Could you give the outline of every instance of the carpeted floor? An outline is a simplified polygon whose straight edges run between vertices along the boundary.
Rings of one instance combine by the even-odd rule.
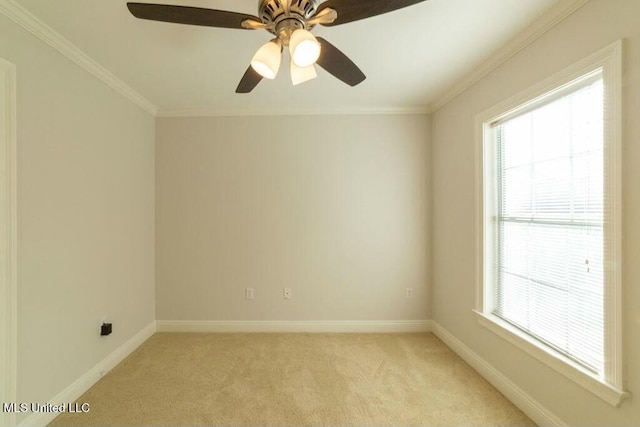
[[[161,334],[153,336],[77,401],[90,403],[90,412],[85,414],[61,414],[51,425],[81,425],[86,426],[167,425],[335,426],[414,425],[431,426],[474,425],[497,426],[529,426],[535,424],[432,334]]]

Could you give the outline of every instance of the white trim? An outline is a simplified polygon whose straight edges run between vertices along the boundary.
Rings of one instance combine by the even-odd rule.
[[[152,322],[87,372],[50,400],[48,403],[52,405],[56,405],[72,403],[80,397],[102,377],[133,352],[156,332],[156,323]],[[40,412],[32,414],[23,420],[18,427],[45,426],[60,414],[48,412]]]
[[[605,85],[605,97],[609,100],[605,107],[614,120],[605,124],[605,158],[606,194],[610,195],[605,201],[605,211],[610,212],[609,221],[605,226],[605,233],[612,237],[608,259],[613,260],[613,265],[605,266],[606,281],[615,285],[606,290],[605,301],[605,348],[610,357],[605,363],[605,375],[615,384],[621,387],[625,386],[623,367],[623,316],[622,285],[622,142],[622,119],[623,41],[620,40],[602,51],[609,53],[604,60],[603,69],[604,81],[610,83]],[[612,319],[611,313],[616,314]]]
[[[157,117],[231,117],[258,116],[308,116],[331,115],[426,115],[432,113],[429,107],[409,107],[407,108],[369,108],[315,109],[279,109],[275,110],[271,109],[246,110],[204,109],[162,109],[158,111]]]
[[[17,202],[16,197],[17,193],[16,110],[16,70],[14,65],[0,58],[0,130],[0,183],[4,184],[0,189],[0,243],[0,260],[4,261],[0,269],[0,340],[3,344],[3,350],[0,356],[0,373],[3,377],[0,395],[0,402],[12,402],[16,401],[17,385]],[[0,413],[0,426],[10,426],[15,424],[15,414],[5,413]]]
[[[443,95],[431,104],[430,110],[434,112],[440,109],[485,77],[501,65],[514,56],[579,9],[586,4],[590,0],[564,0],[545,14],[505,46],[495,53],[481,65],[475,68],[474,72],[454,86]]]
[[[379,321],[166,321],[158,320],[157,325],[158,332],[222,333],[301,333],[305,332],[312,333],[416,333],[429,332],[431,328],[431,320]]]
[[[429,114],[437,111],[552,28],[586,4],[590,0],[563,0],[480,66],[469,76],[457,84],[429,106],[390,108],[314,109],[301,111],[295,110],[237,110],[215,109],[171,109],[161,110],[138,92],[118,78],[49,26],[13,0],[0,0],[0,13],[2,13],[93,75],[147,112],[155,117],[219,117],[289,115],[339,115],[392,114]]]
[[[568,424],[563,421],[528,394],[467,346],[452,334],[436,322],[432,321],[432,332],[459,356],[502,393],[537,424],[541,426],[549,426],[568,427]]]
[[[614,407],[619,407],[623,400],[630,397],[629,393],[610,384],[603,383],[600,378],[569,359],[547,349],[539,345],[536,341],[500,319],[496,316],[488,315],[475,311],[479,323],[486,328],[530,355],[573,381]]]
[[[478,115],[476,121],[476,303],[475,309],[480,323],[556,371],[564,375],[613,406],[617,406],[631,394],[624,391],[622,349],[622,293],[621,270],[621,144],[622,132],[621,123],[622,41],[619,40],[549,78]],[[484,270],[486,265],[493,265],[495,228],[491,220],[495,203],[495,194],[485,190],[485,183],[493,180],[495,163],[491,143],[491,123],[525,108],[550,93],[561,90],[566,85],[585,75],[601,68],[605,84],[607,104],[605,108],[615,120],[605,122],[606,167],[612,179],[607,180],[607,209],[614,221],[609,223],[607,233],[613,243],[611,256],[615,263],[605,269],[607,288],[605,315],[609,316],[605,326],[606,366],[603,380],[576,366],[556,351],[552,351],[537,341],[527,339],[492,314],[494,308],[492,272]]]
[[[72,43],[20,5],[13,0],[0,0],[0,12],[68,58],[69,59],[150,114],[156,116],[158,108],[136,91],[99,64]]]

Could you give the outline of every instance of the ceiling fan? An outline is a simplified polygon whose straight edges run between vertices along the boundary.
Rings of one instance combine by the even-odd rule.
[[[249,93],[258,85],[263,78],[274,79],[278,73],[282,60],[283,47],[289,48],[291,58],[290,65],[292,83],[296,85],[317,77],[315,67],[316,63],[338,79],[351,86],[356,86],[366,79],[364,73],[342,52],[323,38],[314,36],[310,31],[315,25],[335,26],[379,15],[419,3],[427,0],[328,0],[321,3],[317,0],[260,0],[258,17],[241,13],[193,7],[143,3],[127,3],[129,11],[137,18],[156,21],[214,27],[251,30],[264,29],[276,36],[258,50],[236,89],[236,93]]]

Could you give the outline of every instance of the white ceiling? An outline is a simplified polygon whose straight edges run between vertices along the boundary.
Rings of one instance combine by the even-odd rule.
[[[314,30],[348,55],[367,74],[367,81],[352,89],[319,68],[317,79],[296,87],[291,86],[288,70],[284,64],[276,81],[265,80],[249,95],[236,95],[235,89],[255,51],[271,37],[265,30],[253,31],[209,28],[138,20],[129,14],[125,0],[14,0],[56,31],[163,111],[187,110],[234,111],[333,111],[392,109],[425,109],[484,61],[556,4],[560,0],[432,0],[381,16],[330,28],[318,26]],[[257,15],[258,0],[140,0],[146,2],[194,6],[233,11]]]

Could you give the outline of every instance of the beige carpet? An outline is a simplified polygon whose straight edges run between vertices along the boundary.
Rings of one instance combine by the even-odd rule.
[[[324,426],[422,425],[426,426],[475,425],[497,426],[504,425],[519,426],[535,424],[432,334],[156,334],[87,392],[77,401],[90,403],[91,411],[85,414],[62,414],[50,425],[150,425],[183,426],[187,425]]]

